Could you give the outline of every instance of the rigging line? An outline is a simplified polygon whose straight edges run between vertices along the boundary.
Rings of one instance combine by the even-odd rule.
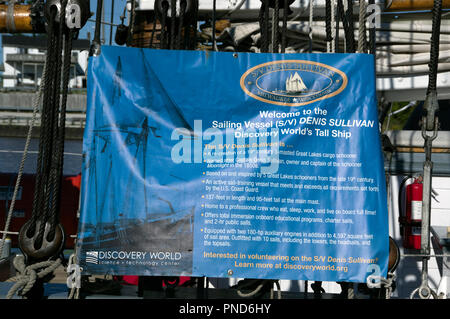
[[[47,138],[48,144],[47,150],[48,154],[48,160],[44,162],[49,168],[47,174],[47,179],[44,185],[46,190],[44,204],[43,219],[40,225],[38,235],[36,238],[36,242],[37,246],[41,246],[41,237],[43,240],[46,224],[47,222],[52,219],[52,198],[54,195],[54,191],[53,186],[57,168],[57,163],[54,159],[54,156],[57,152],[57,138],[55,138],[58,134],[58,122],[59,110],[61,99],[60,95],[61,85],[62,54],[63,46],[64,22],[65,10],[68,0],[62,0],[58,29],[56,35],[57,35],[56,60],[56,65],[53,89],[53,100],[51,112],[52,120],[49,129]]]
[[[348,29],[349,43],[350,53],[355,53],[355,48],[354,33],[353,4],[353,0],[347,0],[347,13]]]
[[[234,8],[227,12],[224,16],[228,16],[239,10],[242,6],[247,0],[241,0]]]
[[[114,16],[114,7],[115,1],[113,0],[111,2],[111,7],[110,24],[110,34],[109,45],[112,45],[113,26]]]
[[[430,69],[429,75],[429,79],[427,93],[434,92],[436,91],[437,76],[438,70],[439,49],[440,35],[440,31],[439,33],[441,22],[442,0],[435,0],[433,8],[432,25],[431,45],[430,56],[429,71]]]
[[[273,12],[273,23],[272,42],[272,52],[274,53],[278,53],[279,51],[278,31],[279,25],[279,0],[275,0],[275,4]]]
[[[371,27],[369,27],[369,53],[375,56],[376,52],[376,26],[374,25]],[[368,1],[369,5],[373,5],[375,4],[375,0],[370,0]]]
[[[178,30],[177,41],[177,48],[178,50],[182,48],[182,33],[184,22],[184,18],[187,5],[187,4],[186,0],[180,0],[180,14]],[[183,46],[184,49],[185,45],[185,43]],[[185,31],[186,33],[186,29],[185,27]]]
[[[350,47],[351,39],[354,35],[349,35],[349,30],[347,16],[343,3],[343,0],[337,0],[339,16],[343,26],[345,43],[345,53],[349,53],[350,51]]]
[[[47,73],[45,78],[40,81],[45,81],[43,95],[43,106],[41,112],[41,129],[39,141],[39,149],[38,153],[36,175],[35,188],[32,206],[31,224],[27,234],[28,238],[34,236],[36,222],[42,212],[41,206],[44,187],[43,186],[44,183],[43,168],[45,145],[43,135],[48,126],[49,116],[51,110],[52,96],[50,93],[54,84],[52,80],[54,76],[55,61],[54,61],[56,50],[52,49],[56,46],[55,41],[54,22],[56,15],[56,10],[51,10],[48,26],[47,52],[46,63]]]
[[[0,150],[0,153],[24,153],[24,151],[12,150]],[[82,153],[64,152],[64,155],[75,156],[83,156],[83,154]],[[27,151],[28,154],[38,154],[38,151]]]
[[[339,11],[339,6],[335,5],[338,4],[335,2],[340,0],[333,0],[334,2],[335,12],[336,12],[334,16],[335,18],[335,33],[334,37],[335,41],[334,46],[335,44],[334,52],[338,53],[340,49],[339,48],[339,37],[340,39],[339,32],[339,26],[340,28],[339,22],[339,18],[340,14]]]
[[[288,0],[284,0],[283,13],[283,19],[282,34],[281,53],[285,53],[286,45],[286,41],[287,23],[287,18],[288,12],[287,14],[288,8]]]
[[[277,53],[279,52],[278,30],[279,29],[280,19],[280,0],[275,0],[275,7],[273,11],[273,23],[274,27],[273,34],[272,42],[273,42],[272,48],[272,52]]]
[[[212,20],[212,47],[213,51],[217,51],[216,42],[216,0],[213,0]]]
[[[177,0],[171,0],[170,11],[171,9],[171,16],[170,35],[170,49],[174,49],[175,47],[175,34],[176,16],[176,11]]]
[[[309,35],[308,33],[309,39],[309,52],[312,53],[313,47],[313,26],[312,28],[313,22],[313,14],[314,4],[314,0],[309,0]]]
[[[264,14],[263,18],[264,24],[264,30],[266,43],[266,47],[264,52],[269,52],[269,46],[271,42],[271,39],[269,39],[269,0],[263,0],[265,4],[264,7]]]
[[[63,87],[60,114],[59,132],[57,142],[57,146],[55,154],[56,168],[52,194],[53,196],[51,209],[52,209],[50,228],[48,235],[49,242],[54,239],[55,231],[59,218],[58,219],[59,214],[61,190],[61,181],[63,169],[64,144],[65,140],[65,132],[66,110],[67,103],[68,87],[70,76],[71,58],[73,34],[75,33],[70,28],[65,34],[64,52],[63,71],[62,83]]]
[[[330,0],[331,2],[331,17],[330,24],[332,29],[331,37],[331,41],[330,46],[331,50],[329,50],[333,53],[336,52],[336,41],[337,43],[336,34],[336,9],[336,0]]]
[[[169,5],[167,1],[163,1],[161,4],[162,8],[162,12],[161,19],[160,24],[161,22],[161,30],[160,43],[160,47],[161,49],[165,49],[167,48],[166,43],[167,34],[166,27],[166,20],[168,12]]]
[[[117,24],[109,22],[104,21],[100,21],[100,24],[103,24],[108,25],[114,27],[116,27],[120,25],[121,24]],[[96,20],[90,19],[89,19],[86,21],[92,22],[96,22]]]
[[[331,52],[332,43],[333,39],[332,34],[331,10],[332,12],[331,5],[331,0],[325,0],[325,19],[326,37],[327,49],[327,53]]]
[[[198,40],[198,17],[199,9],[198,2],[196,6],[194,6],[193,19],[193,23],[192,21],[191,26],[193,30],[194,35],[193,38],[193,42],[191,46],[192,50],[194,50],[197,48]],[[191,43],[191,36],[189,31],[189,40]]]
[[[358,24],[359,22],[358,37],[358,52],[361,53],[366,53],[367,49],[367,44],[366,46],[367,41],[366,36],[366,27],[365,23],[366,23],[365,19],[366,13],[366,4],[365,0],[359,0],[359,19]]]
[[[10,234],[18,235],[18,232],[9,232],[9,229],[18,193],[20,186],[21,180],[23,175],[25,162],[28,154],[32,135],[32,131],[34,127],[39,110],[39,106],[41,102],[42,94],[45,87],[45,79],[47,75],[47,60],[43,67],[43,71],[40,85],[37,93],[34,98],[33,113],[31,121],[29,126],[25,144],[21,161],[19,165],[18,173],[12,197],[10,204],[9,209],[5,223],[4,231],[0,233],[3,233],[2,240],[0,243],[0,256],[4,255],[3,254],[4,245],[7,235]]]
[[[156,29],[156,23],[157,19],[156,14],[154,11],[153,18],[153,25],[151,35],[150,41],[149,48],[152,48],[153,46],[153,42]]]
[[[64,31],[64,22],[65,11],[68,0],[62,0],[59,18],[59,22],[57,30],[54,30],[54,34],[57,38],[56,45],[56,49],[52,48],[55,52],[56,68],[54,68],[54,76],[51,77],[54,82],[52,88],[52,101],[49,115],[51,116],[47,130],[43,130],[44,145],[46,146],[45,160],[43,163],[46,168],[46,179],[43,185],[44,195],[41,201],[43,200],[43,209],[41,215],[42,218],[39,226],[39,230],[35,240],[35,247],[41,247],[42,245],[47,222],[52,220],[53,208],[51,205],[53,201],[54,191],[54,183],[57,167],[57,163],[54,158],[54,157],[57,152],[57,138],[54,137],[58,135],[58,115],[60,104],[61,77],[62,55],[63,46],[62,42]],[[52,222],[50,222],[51,228],[52,226]]]
[[[98,50],[101,44],[100,41],[100,37],[101,19],[101,15],[103,4],[103,0],[97,0],[96,15],[95,26],[93,42],[91,49],[90,55],[94,54],[94,50]]]
[[[136,1],[134,0],[132,0],[131,3],[130,19],[129,24],[127,42],[128,45],[131,45],[133,40],[134,31],[135,17],[135,11]]]
[[[262,0],[260,9],[259,14],[259,20],[260,30],[261,40],[260,51],[263,52],[268,52],[268,34],[267,30],[268,16],[268,0]]]

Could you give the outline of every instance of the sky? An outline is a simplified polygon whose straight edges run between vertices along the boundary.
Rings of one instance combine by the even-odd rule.
[[[114,0],[114,11],[113,24],[120,24],[120,17],[122,14],[127,0]],[[93,37],[95,29],[95,22],[88,21],[85,25],[80,32],[79,38],[82,39],[87,38],[87,33],[90,32],[91,36],[91,41]],[[112,8],[112,0],[103,0],[104,14],[104,21],[110,23]],[[110,26],[106,23],[104,28],[105,32],[105,36],[106,44],[109,44]],[[96,12],[97,0],[90,0],[91,12]],[[113,29],[112,44],[114,45],[115,26]],[[96,16],[95,13],[89,20],[95,20]],[[128,25],[127,20],[125,20],[125,24]]]

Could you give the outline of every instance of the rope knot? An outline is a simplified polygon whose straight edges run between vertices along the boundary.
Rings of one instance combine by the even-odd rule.
[[[11,278],[11,280],[16,282],[11,288],[5,298],[10,299],[16,294],[20,296],[24,296],[28,292],[31,290],[37,280],[46,276],[54,271],[58,267],[61,265],[61,259],[51,260],[40,262],[27,266],[25,264],[25,259],[23,255],[19,255],[14,258],[13,262],[14,266],[19,273],[19,274]]]

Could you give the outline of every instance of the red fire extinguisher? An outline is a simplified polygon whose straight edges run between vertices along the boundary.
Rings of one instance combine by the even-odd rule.
[[[403,244],[404,248],[413,249],[421,249],[421,230],[422,208],[423,185],[421,176],[419,176],[414,178],[413,183],[406,186],[405,189],[405,197],[406,203],[404,211],[400,211],[400,223],[403,229]]]

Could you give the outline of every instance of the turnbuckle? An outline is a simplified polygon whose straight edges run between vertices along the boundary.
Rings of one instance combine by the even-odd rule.
[[[428,280],[428,275],[427,271],[423,271],[422,274],[422,281],[420,286],[413,291],[410,295],[410,299],[413,299],[415,294],[417,293],[420,299],[430,299],[431,295],[434,299],[438,299],[438,295],[429,287]],[[423,261],[426,262],[426,260]]]

